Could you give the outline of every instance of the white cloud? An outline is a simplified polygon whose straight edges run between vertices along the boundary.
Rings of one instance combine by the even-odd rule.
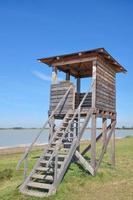
[[[51,77],[47,75],[46,75],[43,73],[35,70],[31,72],[33,73],[33,74],[39,78],[45,81],[51,81]]]
[[[52,77],[43,73],[36,70],[35,70],[31,72],[33,73],[31,74],[33,74],[37,77],[45,81],[51,81],[52,79]],[[58,81],[62,81],[62,79],[58,77]]]

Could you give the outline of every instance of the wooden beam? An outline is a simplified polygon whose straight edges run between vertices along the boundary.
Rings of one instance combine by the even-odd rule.
[[[77,82],[76,86],[77,98],[78,96],[77,101],[78,106],[80,103],[80,78],[77,78]],[[79,133],[77,132],[79,131],[78,124],[78,123],[76,123],[76,137]],[[79,152],[80,148],[80,144],[77,149]],[[80,123],[80,118],[78,118],[77,122],[78,122]]]
[[[49,121],[49,128],[50,126],[49,131],[49,142],[53,136],[54,132],[55,124],[55,120],[54,115]]]
[[[93,175],[95,174],[94,171],[93,167],[89,164],[81,154],[77,151],[75,153],[76,160],[80,162],[78,163],[81,164],[81,165],[84,169],[88,171]]]
[[[106,118],[102,118],[102,124],[103,138],[103,149],[104,147],[106,142],[107,134],[106,130],[107,128],[107,119]]]
[[[79,63],[86,62],[91,62],[97,59],[97,57],[89,57],[85,58],[81,58],[73,59],[66,61],[61,61],[51,64],[56,67],[66,65]]]
[[[95,108],[96,104],[96,62],[97,61],[93,62],[92,71],[92,108]]]
[[[115,166],[115,127],[114,127],[112,132],[111,145],[111,160],[112,166]],[[113,122],[115,120],[111,120],[113,124]]]
[[[57,82],[57,68],[56,67],[52,67],[52,84],[56,84]]]
[[[116,123],[116,121],[113,121],[113,123],[111,123],[111,129],[109,131],[108,135],[104,148],[103,148],[98,161],[95,169],[95,173],[97,171],[104,156],[104,154],[107,148],[109,142],[112,135],[112,133],[115,127]]]
[[[66,74],[66,81],[70,81],[70,75],[69,70]]]
[[[91,129],[91,165],[95,170],[96,162],[96,115],[94,114],[92,114]]]
[[[80,78],[77,78],[77,93],[80,94]]]
[[[82,151],[81,155],[83,155],[88,152],[91,148],[91,144],[90,144]],[[103,132],[101,132],[96,138],[96,141],[97,143],[98,139],[99,141],[102,136]]]
[[[91,125],[91,165],[94,169],[95,168],[96,162],[96,115],[94,114],[92,114]],[[93,61],[92,72],[92,108],[95,109],[96,105],[96,61]]]

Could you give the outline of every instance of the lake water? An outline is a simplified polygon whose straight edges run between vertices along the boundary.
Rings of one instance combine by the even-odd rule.
[[[7,130],[0,130],[0,147],[8,147],[28,145],[31,144],[31,143],[39,131],[39,129],[27,129],[17,130],[9,129]],[[116,130],[116,137],[120,137],[133,136],[133,130]],[[38,141],[37,140],[37,144],[47,143],[48,141],[48,129],[46,129],[42,134]],[[85,130],[85,132],[83,136],[83,139],[90,139],[90,130]],[[101,132],[101,130],[97,130],[97,132]]]

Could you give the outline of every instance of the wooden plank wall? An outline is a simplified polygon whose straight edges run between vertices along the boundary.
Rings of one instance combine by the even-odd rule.
[[[104,65],[99,63],[97,66],[96,71],[96,108],[99,108],[97,109],[113,112],[115,112],[116,103],[116,99],[115,82],[115,71],[109,66]]]
[[[73,109],[75,104],[75,87],[71,82],[67,81],[63,81],[57,84],[52,84],[51,86],[50,97],[50,101],[49,114],[51,114],[51,113],[56,107],[59,102],[63,97],[71,85],[73,85],[72,89],[71,89],[69,94],[66,100],[63,105],[60,106],[56,113],[56,115],[60,114],[61,115],[65,115],[68,110],[69,109]]]
[[[92,95],[91,91],[87,96],[82,106],[82,107],[86,108],[91,107]],[[75,93],[75,108],[77,108],[79,104],[78,105],[78,95],[79,94]],[[81,102],[83,98],[86,93],[80,93],[80,102],[79,103]]]

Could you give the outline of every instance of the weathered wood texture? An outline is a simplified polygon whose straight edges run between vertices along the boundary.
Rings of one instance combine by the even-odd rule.
[[[115,103],[116,97],[115,92],[115,71],[109,66],[108,66],[101,64],[99,65],[98,63],[96,70],[96,108],[107,111],[115,112],[115,107],[116,107]]]
[[[65,113],[69,110],[67,109],[74,109],[75,101],[75,88],[73,84],[68,81],[62,81],[64,82],[59,82],[61,83],[51,85],[50,98],[50,103],[49,114],[51,114],[51,113],[55,108],[61,99],[62,99],[66,92],[72,84],[73,86],[68,95],[66,99],[63,103],[58,109],[55,114],[58,115],[58,114],[62,115],[67,114]]]
[[[87,108],[91,107],[92,93],[90,92],[87,96],[84,102],[83,101],[83,105],[80,107],[84,108],[82,107],[86,108],[87,106]],[[82,100],[84,96],[86,93],[80,93],[79,96],[76,92],[75,97],[75,108],[77,108],[79,104]]]

